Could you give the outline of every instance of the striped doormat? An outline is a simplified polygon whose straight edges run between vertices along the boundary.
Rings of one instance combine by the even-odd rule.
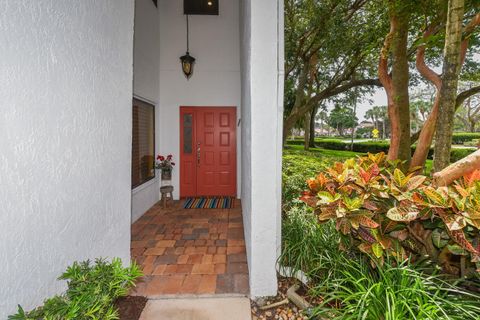
[[[216,208],[226,209],[233,208],[234,204],[234,197],[213,197],[209,198],[203,197],[190,197],[186,199],[183,207],[186,209],[218,209]]]

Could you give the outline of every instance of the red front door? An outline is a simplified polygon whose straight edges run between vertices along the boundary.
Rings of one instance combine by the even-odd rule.
[[[236,107],[180,107],[180,147],[181,151],[180,158],[180,193],[182,197],[193,196],[236,196]]]

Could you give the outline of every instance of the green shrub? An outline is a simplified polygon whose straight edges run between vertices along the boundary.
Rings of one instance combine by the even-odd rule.
[[[338,271],[337,264],[344,254],[339,248],[340,238],[335,229],[335,223],[319,224],[315,215],[312,211],[305,206],[297,206],[289,210],[284,216],[282,223],[282,252],[279,261],[282,266],[286,266],[291,268],[295,271],[302,270],[312,281],[318,281],[325,278],[331,278],[333,273]]]
[[[353,147],[353,152],[364,153],[379,153],[381,152],[388,153],[390,145],[388,141],[364,141],[360,142],[354,142]],[[321,148],[332,150],[350,150],[351,145],[350,142],[337,139],[316,139],[316,145]],[[451,162],[455,162],[475,151],[474,149],[469,149],[451,148]],[[286,144],[295,145],[304,145],[303,140],[289,140]],[[429,151],[427,158],[429,159],[433,159],[433,147]],[[412,155],[415,151],[416,147],[414,144],[411,148]]]
[[[59,278],[59,280],[67,280],[68,287],[66,293],[45,300],[44,305],[30,312],[26,312],[19,305],[17,314],[8,317],[9,320],[38,320],[42,319],[51,320],[96,320],[94,319],[109,320],[118,319],[118,313],[113,304],[117,298],[127,295],[130,288],[134,286],[135,280],[142,275],[137,265],[133,263],[130,267],[124,268],[120,259],[116,258],[110,263],[102,259],[97,259],[93,266],[89,261],[79,262],[74,262]]]
[[[470,132],[455,132],[453,133],[452,142],[454,144],[462,144],[467,141],[471,141],[474,139],[480,139],[480,133],[478,132],[474,133]]]
[[[286,144],[287,143],[289,145],[304,145],[304,140],[302,139],[303,140],[297,139],[293,140],[287,140]]]
[[[319,147],[332,150],[349,150],[349,144],[348,144],[341,140],[335,139],[322,139],[315,142],[315,144]]]
[[[390,146],[389,142],[379,141],[367,141],[363,142],[360,142],[354,143],[353,147],[353,151],[357,152],[366,153],[370,152],[371,153],[378,153],[383,152],[388,153],[389,146]]]
[[[321,319],[358,319],[373,320],[382,319],[386,320],[409,319],[423,320],[446,319],[477,319],[480,312],[480,296],[465,291],[455,285],[449,284],[437,276],[424,273],[416,270],[408,264],[395,265],[388,262],[373,269],[363,262],[344,258],[340,267],[340,276],[328,280],[329,288],[328,293],[323,293],[324,287],[317,293],[322,293],[323,300],[320,305],[313,309],[313,315]]]
[[[476,171],[457,181],[447,188],[433,186],[429,178],[425,176],[404,173],[398,168],[400,161],[386,161],[385,153],[346,160],[343,164],[338,162],[307,182],[309,190],[301,197],[307,204],[314,208],[319,220],[324,222],[335,221],[337,229],[346,239],[354,239],[354,246],[364,253],[381,261],[387,257],[393,257],[401,262],[411,256],[418,258],[427,256],[443,267],[444,271],[456,275],[475,272],[480,266],[480,251],[476,246],[478,233],[480,229],[480,177],[480,171]],[[466,256],[472,258],[462,266],[459,262],[459,256]]]
[[[301,193],[306,187],[306,181],[307,179],[315,176],[325,165],[323,161],[319,158],[311,157],[300,155],[287,154],[283,156],[282,181],[282,199],[285,206],[290,206],[297,202]]]
[[[475,149],[465,148],[462,149],[458,148],[452,148],[450,154],[450,162],[455,162],[467,156],[475,151]]]
[[[465,147],[466,146],[477,147],[480,145],[480,139],[472,139],[474,140],[464,142]]]

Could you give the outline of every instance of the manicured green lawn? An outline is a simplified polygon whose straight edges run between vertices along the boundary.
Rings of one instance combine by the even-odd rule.
[[[355,157],[358,155],[364,155],[364,153],[360,153],[356,152],[339,150],[331,150],[320,148],[312,148],[308,151],[304,150],[303,146],[299,145],[287,145],[284,149],[284,156],[288,155],[291,156],[300,156],[308,160],[330,163],[337,161],[343,161],[350,158]],[[425,174],[430,174],[433,164],[433,160],[426,160]],[[301,158],[297,159],[300,161]]]
[[[308,151],[304,151],[303,146],[297,145],[289,145],[284,148],[284,154],[291,154],[302,155],[306,157],[322,158],[322,160],[331,161],[340,161],[357,156],[362,154],[360,153],[350,151],[332,150],[325,149],[321,148],[312,148]]]

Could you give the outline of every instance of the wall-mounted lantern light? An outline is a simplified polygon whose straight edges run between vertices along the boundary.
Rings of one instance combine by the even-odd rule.
[[[186,15],[187,31],[187,49],[186,54],[180,57],[182,68],[182,70],[187,80],[192,76],[195,62],[195,58],[189,55],[189,26],[188,15]]]

